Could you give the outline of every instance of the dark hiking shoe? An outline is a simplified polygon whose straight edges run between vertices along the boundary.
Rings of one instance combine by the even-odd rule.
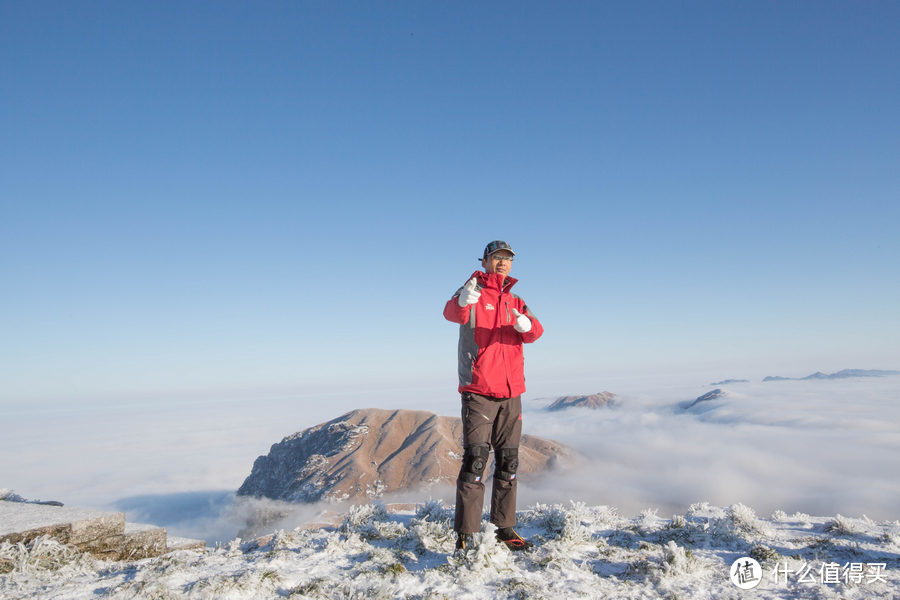
[[[460,551],[464,552],[473,547],[473,535],[465,533],[458,533],[457,536],[456,546],[455,547],[456,551]]]
[[[534,547],[533,543],[523,538],[512,528],[500,528],[502,529],[497,529],[496,534],[497,539],[504,544],[512,551],[525,551]]]

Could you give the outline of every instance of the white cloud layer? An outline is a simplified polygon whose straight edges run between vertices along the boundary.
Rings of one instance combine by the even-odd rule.
[[[888,378],[727,384],[725,397],[685,410],[681,406],[713,388],[681,380],[619,382],[603,387],[620,395],[616,409],[544,412],[551,396],[525,399],[525,432],[569,444],[584,456],[576,469],[520,482],[520,504],[579,501],[614,506],[627,515],[649,507],[681,513],[692,503],[706,501],[719,505],[745,503],[763,514],[778,510],[896,519],[900,485],[893,477],[900,452],[900,375]],[[458,414],[458,398],[452,391],[431,389],[364,391],[255,399],[162,400],[140,404],[84,403],[77,406],[3,404],[0,409],[4,443],[0,449],[1,485],[29,498],[54,499],[73,505],[125,509],[130,519],[167,525],[172,533],[223,541],[237,534],[252,507],[233,505],[231,494],[249,473],[255,458],[285,436],[360,407],[423,409],[450,415]],[[435,489],[403,499],[422,502],[430,495],[453,503],[452,489]],[[285,517],[284,527],[298,524],[322,511],[318,506]],[[576,393],[583,383],[566,385],[557,395]],[[581,393],[602,391],[593,387]]]

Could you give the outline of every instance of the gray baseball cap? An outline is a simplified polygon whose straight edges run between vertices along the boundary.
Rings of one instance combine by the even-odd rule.
[[[487,244],[484,250],[483,257],[479,260],[484,260],[490,255],[498,251],[503,250],[507,250],[515,256],[515,253],[511,247],[507,242],[500,240],[494,240]]]

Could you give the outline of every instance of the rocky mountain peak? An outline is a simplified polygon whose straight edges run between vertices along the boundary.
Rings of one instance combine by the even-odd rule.
[[[290,435],[271,447],[269,454],[256,459],[251,472],[238,491],[238,495],[264,497],[292,502],[311,502],[323,500],[372,499],[391,492],[441,483],[454,485],[460,467],[462,426],[459,418],[440,416],[426,411],[363,409],[349,412],[333,420]],[[520,447],[520,473],[536,473],[552,467],[573,453],[562,444],[524,434]]]
[[[565,396],[559,398],[545,408],[548,410],[555,411],[578,407],[596,409],[612,406],[616,404],[616,394],[606,391],[600,393],[580,396]]]

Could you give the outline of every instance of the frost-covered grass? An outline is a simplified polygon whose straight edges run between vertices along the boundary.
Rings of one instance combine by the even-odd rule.
[[[738,504],[726,508],[696,503],[685,514],[663,519],[650,509],[631,519],[606,506],[538,504],[520,512],[518,531],[538,544],[533,552],[513,554],[495,540],[493,525],[485,522],[474,547],[464,554],[453,554],[452,508],[433,500],[405,513],[392,513],[378,503],[351,508],[340,528],[282,531],[251,541],[238,540],[201,551],[182,551],[136,562],[108,562],[81,555],[44,537],[27,545],[0,544],[0,565],[7,565],[0,581],[0,598],[53,598],[63,600],[89,597],[150,599],[183,598],[392,598],[737,598],[746,593],[731,585],[728,568],[742,555],[757,558],[767,572],[765,579],[752,595],[757,598],[790,598],[803,597],[856,599],[889,597],[900,592],[900,522],[882,522],[838,516],[831,518],[778,512],[769,519],[759,518],[750,507]],[[814,573],[826,563],[886,564],[878,581],[807,583],[775,580],[768,574],[780,566],[798,570],[808,564]]]

